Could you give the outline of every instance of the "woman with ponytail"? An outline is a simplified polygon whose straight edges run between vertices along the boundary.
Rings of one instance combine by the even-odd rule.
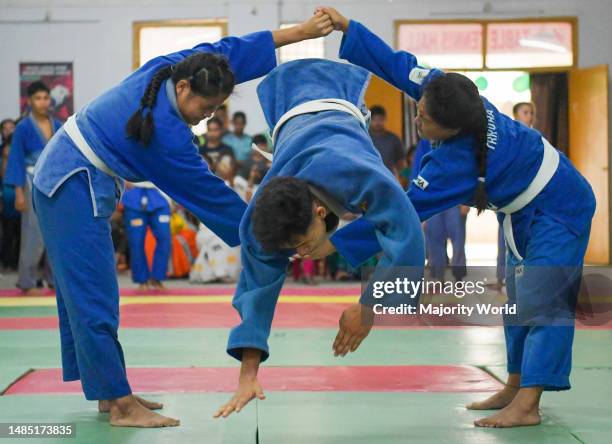
[[[509,377],[503,389],[486,400],[469,404],[468,409],[481,410],[500,409],[499,413],[474,422],[479,427],[511,427],[540,424],[539,403],[542,392],[570,389],[569,379],[574,328],[574,312],[595,204],[592,188],[565,156],[554,148],[537,132],[501,113],[479,93],[475,85],[463,75],[418,66],[415,56],[403,51],[394,52],[389,46],[360,23],[346,18],[332,8],[319,8],[332,18],[335,28],[344,32],[339,56],[369,70],[408,94],[418,102],[416,124],[420,136],[431,141],[434,149],[423,158],[419,172],[407,193],[422,221],[459,203],[476,207],[479,213],[486,209],[495,210],[503,224],[508,251],[506,276],[509,304],[516,304],[518,316],[504,318]],[[323,249],[329,252],[335,248],[355,266],[380,250],[373,227],[360,220],[337,232]],[[338,335],[344,339],[335,345],[336,353],[344,353],[343,344],[350,343],[352,333],[359,330],[360,325],[345,325]]]
[[[320,12],[300,25],[283,30],[257,32],[240,38],[228,37],[216,43],[204,43],[192,48],[152,59],[116,86],[95,99],[66,122],[47,145],[36,165],[34,201],[48,253],[55,273],[62,353],[63,377],[65,381],[80,380],[87,400],[98,400],[100,411],[110,412],[110,424],[117,426],[150,427],[176,426],[180,421],[152,412],[162,406],[133,395],[127,379],[123,352],[118,339],[119,297],[109,219],[122,195],[124,181],[139,182],[149,181],[194,214],[209,228],[231,246],[239,244],[239,224],[246,206],[240,197],[209,171],[194,144],[190,127],[209,117],[227,100],[235,85],[267,74],[276,64],[275,47],[329,34],[333,30],[329,16]]]

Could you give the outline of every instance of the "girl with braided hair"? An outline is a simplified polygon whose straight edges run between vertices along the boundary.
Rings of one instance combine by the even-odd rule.
[[[431,141],[434,149],[423,157],[420,170],[407,193],[422,221],[460,203],[476,207],[479,213],[487,208],[496,211],[503,226],[508,249],[506,275],[509,304],[516,304],[518,315],[504,318],[509,377],[505,388],[486,400],[469,404],[468,409],[481,410],[500,409],[499,413],[477,421],[475,425],[485,427],[511,427],[540,424],[539,403],[543,391],[557,391],[570,389],[571,357],[576,303],[595,204],[594,194],[589,184],[574,167],[566,156],[557,150],[537,132],[501,113],[479,93],[475,85],[463,75],[418,66],[415,55],[402,51],[394,52],[389,46],[360,23],[346,18],[333,8],[319,8],[330,15],[336,29],[344,32],[339,56],[369,70],[408,94],[418,102],[416,124],[420,136]],[[366,220],[359,220],[338,231],[323,249],[329,252],[335,248],[355,266],[380,250],[373,228]],[[360,317],[343,316],[334,348],[339,355],[357,349],[361,330]],[[350,307],[347,314],[369,307]]]
[[[241,37],[227,37],[216,43],[204,43],[192,48],[152,59],[116,86],[95,99],[67,121],[45,148],[36,166],[34,200],[42,232],[55,273],[62,354],[63,377],[65,381],[80,380],[87,400],[99,400],[99,410],[110,412],[110,423],[115,426],[158,427],[179,425],[179,421],[152,412],[162,406],[133,395],[127,379],[123,352],[118,339],[119,297],[109,219],[122,195],[124,181],[137,182],[149,181],[191,212],[230,246],[239,244],[239,224],[246,205],[236,193],[210,172],[193,143],[193,134],[189,127],[212,115],[232,92],[235,85],[264,75],[276,66],[275,47],[329,34],[333,30],[328,15],[319,13],[303,23],[288,29],[258,32]]]

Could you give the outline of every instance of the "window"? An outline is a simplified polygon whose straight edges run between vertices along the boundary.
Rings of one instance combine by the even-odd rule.
[[[204,42],[215,42],[226,36],[226,22],[217,20],[198,20],[194,21],[170,21],[148,22],[137,22],[133,23],[134,45],[134,53],[133,62],[134,68],[138,68],[154,57],[167,54],[191,47]]]
[[[573,63],[572,26],[567,22],[531,22],[527,23],[490,23],[487,28],[487,43],[485,64],[487,68],[512,68],[518,66],[526,68],[549,67],[571,67]]]
[[[522,70],[542,68],[551,69],[566,69],[576,65],[576,18],[560,18],[558,19],[536,20],[525,19],[521,20],[464,21],[460,22],[445,21],[427,22],[397,22],[397,48],[416,55],[422,65],[449,70]]]
[[[304,40],[304,41],[284,46],[279,49],[279,63],[283,63],[288,61],[306,58],[325,58],[324,42],[324,38],[318,38],[316,39]],[[292,23],[290,24],[285,24],[281,25],[281,29],[288,28],[297,25]]]

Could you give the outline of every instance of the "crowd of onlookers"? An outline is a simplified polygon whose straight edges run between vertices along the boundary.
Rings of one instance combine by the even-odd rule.
[[[194,143],[211,171],[226,183],[248,204],[271,164],[263,154],[271,152],[271,140],[268,132],[251,136],[246,133],[247,115],[239,110],[229,117],[227,109],[223,104],[206,123],[206,131],[200,135],[194,135]],[[188,211],[164,195],[169,202],[168,224],[171,238],[171,246],[166,276],[170,278],[188,278],[193,282],[233,282],[238,278],[240,270],[240,247],[231,248],[203,225]],[[0,172],[2,198],[0,207],[1,221],[0,241],[1,249],[0,265],[3,271],[16,271],[19,265],[20,246],[23,250],[21,220],[25,211],[16,194],[19,189],[4,181],[11,151],[11,140],[18,122],[6,118],[0,123],[2,160]],[[371,110],[370,136],[385,165],[406,190],[414,177],[413,169],[418,169],[421,158],[432,148],[427,141],[421,141],[418,146],[406,148],[399,137],[387,129],[385,108],[373,106]],[[458,207],[433,218],[424,227],[427,240],[429,265],[436,271],[450,265],[465,266],[465,225],[467,209]],[[322,279],[353,280],[360,278],[359,270],[354,269],[337,252],[325,260],[293,259],[287,271],[295,281],[313,284]],[[130,267],[130,230],[126,229],[125,207],[121,202],[111,219],[112,235],[116,253],[118,271],[127,271]],[[529,126],[533,123],[533,104],[523,103],[515,106],[515,117]],[[144,242],[144,249],[150,265],[155,251],[155,236],[148,232]],[[446,241],[453,242],[453,259],[446,256]],[[39,264],[42,270],[45,266],[44,255]],[[377,259],[373,257],[367,265],[375,265]],[[502,255],[504,246],[501,240],[499,249]],[[41,279],[37,287],[45,285]],[[456,280],[463,277],[455,274]]]

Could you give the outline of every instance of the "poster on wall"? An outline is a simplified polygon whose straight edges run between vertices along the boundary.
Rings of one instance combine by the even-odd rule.
[[[74,111],[73,90],[73,65],[71,62],[61,63],[20,63],[20,112],[22,116],[29,111],[27,100],[27,89],[30,84],[36,81],[41,81],[49,87],[52,101],[52,106],[53,114],[58,120],[65,121]]]

